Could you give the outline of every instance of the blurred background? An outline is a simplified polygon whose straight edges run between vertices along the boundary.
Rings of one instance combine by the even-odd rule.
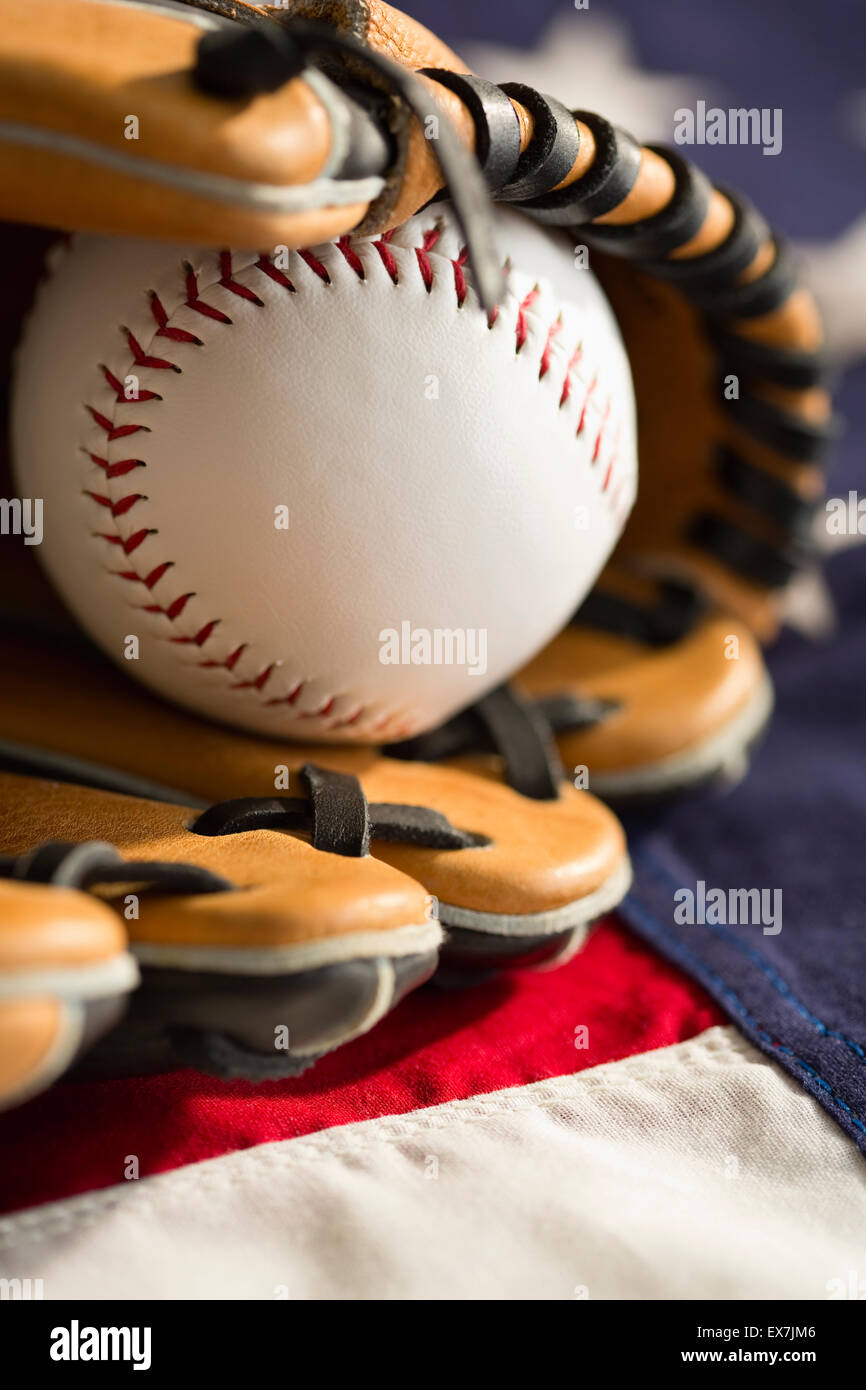
[[[411,13],[446,38],[475,69],[494,80],[525,80],[571,105],[600,110],[644,141],[672,141],[675,110],[703,98],[711,106],[782,109],[783,145],[779,156],[765,156],[759,146],[706,146],[692,152],[704,169],[720,183],[728,180],[749,194],[767,216],[808,251],[813,286],[824,301],[839,351],[853,357],[866,351],[866,7],[860,0],[622,0],[563,0],[412,0]]]

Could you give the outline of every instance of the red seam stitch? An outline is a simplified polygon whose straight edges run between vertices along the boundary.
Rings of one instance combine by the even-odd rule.
[[[373,243],[388,274],[392,281],[395,285],[399,284],[399,278],[397,262],[384,237]]]
[[[252,688],[261,691],[267,683],[278,663],[271,663],[268,667],[264,668],[255,678],[238,682],[231,688],[237,690],[250,689]]]
[[[365,273],[363,263],[361,259],[351,246],[351,239],[349,235],[344,235],[337,239],[337,247],[350,267],[360,280],[365,280]]]
[[[562,319],[560,315],[554,323],[550,325],[542,354],[539,375],[539,380],[543,379],[549,369],[551,357],[553,340],[562,329]]]
[[[200,667],[204,669],[224,669],[232,671],[248,645],[244,643],[237,647],[228,657],[221,661],[211,660],[207,660],[199,663]]]
[[[133,359],[134,365],[155,370],[171,370],[179,373],[180,368],[175,364],[164,358],[152,357],[145,353],[138,341],[129,329],[124,329]]]
[[[516,352],[519,353],[525,342],[528,334],[528,326],[526,318],[526,313],[539,296],[540,290],[535,286],[524,298],[518,308],[516,326]]]
[[[468,259],[468,247],[464,246],[456,259],[452,260],[454,272],[454,281],[458,307],[462,307],[467,294],[467,285],[464,267]]]
[[[303,710],[298,712],[298,718],[303,719],[308,719],[326,717],[332,713],[336,701],[336,697],[332,696],[318,710]]]
[[[105,416],[91,407],[87,407],[95,423],[106,431],[110,442],[120,438],[128,436],[141,430],[146,430],[147,427],[139,425],[129,425],[113,428]]]
[[[602,417],[591,460],[592,464],[597,463],[599,459],[604,432],[609,418],[611,407],[610,399],[608,399]]]
[[[157,566],[147,575],[143,577],[137,570],[123,571],[115,571],[116,576],[128,581],[143,584],[150,590],[161,579],[168,569],[173,567],[173,562],[164,562]],[[162,611],[151,607],[145,611]]]
[[[564,407],[570,396],[571,392],[571,379],[572,373],[582,358],[583,354],[583,343],[580,342],[570,358],[566,368],[566,372],[559,403],[560,408]]]
[[[123,385],[120,381],[106,366],[102,364],[101,369],[109,386],[114,390],[116,401],[120,403],[127,403],[128,399],[125,393]],[[111,427],[111,422],[105,417],[100,415],[88,406],[98,423],[108,431],[110,438],[114,438]],[[139,403],[145,402],[155,399],[162,399],[156,392],[139,391],[135,399]],[[117,427],[119,432],[116,437],[121,437],[121,434],[132,433],[139,429],[148,430],[148,426],[134,425]]]
[[[331,283],[330,277],[326,268],[323,263],[316,258],[310,250],[300,250],[298,253],[300,257],[317,276],[327,284]]]
[[[195,311],[212,320],[226,324],[232,323],[230,317],[223,312],[201,300],[198,291],[197,275],[191,266],[187,265],[185,269],[185,277],[186,299],[183,306]]]
[[[353,714],[335,722],[334,727],[352,727],[359,721],[364,711],[364,706],[358,706]]]
[[[108,461],[95,453],[85,450],[92,462],[104,471],[108,480],[118,477],[123,476],[138,467],[146,467],[145,462],[138,458],[133,458],[121,460],[114,464],[109,465]]]
[[[439,227],[433,227],[423,235],[421,248],[414,248],[417,262],[425,288],[429,294],[432,289],[434,282],[434,272],[429,257],[429,253],[434,250],[441,237],[441,231]]]
[[[585,426],[588,407],[592,396],[598,384],[598,377],[595,376],[586,393],[582,407],[580,416],[575,436],[579,437],[583,432]]]
[[[197,336],[186,330],[168,326],[168,315],[158,296],[155,292],[151,292],[150,301],[152,314],[157,324],[157,336],[166,337],[172,341],[188,343],[201,346],[203,342]]]
[[[294,705],[302,690],[305,688],[306,682],[300,681],[286,696],[270,698],[266,703],[272,706],[281,704]]]
[[[147,605],[144,611],[164,615],[173,621],[183,612],[190,598],[195,596],[194,591],[176,597],[166,608],[160,605]],[[160,573],[153,572],[157,577],[153,579],[154,586],[167,566],[159,566]],[[152,587],[148,580],[144,580],[148,587]]]
[[[192,644],[202,647],[212,634],[214,628],[218,625],[220,620],[213,620],[203,626],[197,633],[192,636],[185,636],[173,637],[169,640],[176,644]]]
[[[125,540],[118,535],[113,535],[105,533],[95,533],[111,544],[120,546],[127,555],[131,554],[143,541],[149,535],[157,533],[154,528],[146,528],[134,533]]]
[[[415,248],[415,253],[418,265],[425,288],[428,293],[432,290],[433,282],[433,271],[426,250]]]
[[[115,503],[108,497],[85,489],[85,495],[89,496],[100,505],[108,509],[114,518],[129,511],[136,502],[145,498],[143,494],[130,494]]]
[[[221,271],[220,286],[239,297],[260,307],[264,307],[264,301],[250,288],[234,280],[232,276],[232,259],[230,251],[224,250],[219,253],[219,258]]]
[[[296,290],[293,283],[286,274],[273,264],[266,255],[262,254],[255,263],[256,267],[276,283],[294,294]]]

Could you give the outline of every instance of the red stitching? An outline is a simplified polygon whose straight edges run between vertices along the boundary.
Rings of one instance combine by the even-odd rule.
[[[539,373],[539,380],[543,379],[549,369],[550,365],[552,350],[552,345],[555,338],[562,329],[562,319],[561,315],[549,328],[542,355]]]
[[[107,460],[89,451],[85,450],[93,463],[104,471],[108,480],[121,476],[124,476],[135,468],[147,466],[143,460],[136,458],[121,460],[112,465],[108,464]]]
[[[609,418],[611,407],[611,403],[608,398],[603,412],[601,423],[591,458],[593,464],[597,463],[600,455],[602,441],[605,429]]]
[[[187,636],[173,637],[170,639],[173,643],[180,644],[192,644],[202,647],[211,635],[214,629],[219,624],[219,620],[212,620],[192,636]]]
[[[334,705],[336,701],[336,696],[331,696],[318,710],[303,710],[298,712],[298,718],[305,719],[325,717],[332,713]]]
[[[231,251],[223,250],[219,254],[221,277],[218,283],[222,287],[241,298],[254,304],[258,307],[264,307],[264,301],[257,296],[252,289],[234,280],[232,274]]]
[[[237,690],[250,689],[263,690],[277,666],[277,663],[271,663],[268,667],[264,668],[256,677],[251,680],[244,680],[235,684],[232,688]]]
[[[151,311],[158,325],[156,336],[165,337],[175,342],[189,343],[198,346],[202,345],[202,340],[190,332],[176,327],[168,326],[168,315],[158,296],[154,291],[150,295]],[[196,307],[194,300],[195,291],[191,295],[188,288],[188,302],[191,307]],[[187,279],[194,278],[192,272],[188,270]]]
[[[388,274],[394,284],[399,284],[399,274],[397,262],[387,243],[394,233],[386,233],[383,237],[373,243]]]
[[[110,543],[120,546],[126,555],[133,553],[148,535],[157,534],[156,528],[146,528],[140,530],[125,540],[118,535],[113,535],[106,533],[96,533]]]
[[[559,403],[560,408],[564,407],[570,396],[571,392],[571,376],[573,371],[582,358],[583,354],[583,344],[581,341],[577,346],[572,355],[567,366]]]
[[[304,689],[306,682],[300,681],[286,696],[270,698],[267,702],[271,706],[281,704],[294,705],[302,690]]]
[[[194,597],[194,591],[178,596],[167,608],[160,605],[146,605],[144,611],[159,615],[163,615],[173,621],[183,612],[190,598]],[[156,568],[148,578],[143,581],[149,589],[156,584],[171,562]]]
[[[207,660],[200,663],[200,666],[205,669],[224,669],[232,671],[248,645],[245,643],[237,647],[228,657],[221,661],[211,660]]]
[[[231,320],[224,312],[200,300],[198,290],[197,277],[191,266],[185,265],[186,298],[185,306],[213,320],[226,324],[230,324]],[[152,305],[157,322],[160,323],[160,311],[162,307],[157,298],[152,296]],[[193,334],[184,339],[200,346],[201,340],[196,339]]]
[[[349,235],[344,235],[338,239],[336,244],[338,249],[344,257],[347,263],[361,281],[365,279],[365,273],[363,263],[360,258],[351,246],[351,239]]]
[[[192,347],[204,347],[202,338],[173,324],[158,294],[152,290],[149,299],[154,325],[153,337]],[[201,298],[196,272],[188,263],[184,267],[185,298],[182,306],[225,326],[234,322],[225,312]],[[265,303],[252,289],[234,278],[231,251],[219,252],[219,287],[259,308]],[[424,233],[421,245],[413,248],[424,288],[430,293],[436,280],[430,257],[441,238],[441,227],[435,226]],[[123,329],[134,367],[181,372],[183,368],[168,359],[148,352],[129,328]],[[96,426],[105,432],[108,444],[140,432],[149,433],[151,427],[141,423],[116,424],[96,408],[86,406]],[[133,455],[113,463],[93,451],[83,450],[110,482],[147,465],[145,460]],[[118,404],[135,400],[139,405],[164,399],[156,391],[138,389],[129,397],[123,382],[103,363],[99,367]],[[147,494],[128,493],[115,501],[109,496],[86,489],[85,494],[109,513],[113,521],[128,514]],[[541,293],[536,285],[518,305],[515,326],[515,351],[519,354],[529,336],[528,314]],[[120,579],[142,585],[149,593],[174,565],[166,560],[144,574],[134,569],[111,571]],[[99,531],[93,535],[119,548],[127,558],[158,528],[141,528],[127,537]],[[400,284],[399,266],[390,245],[394,232],[390,230],[372,243],[392,283]],[[468,292],[465,270],[469,250],[464,246],[455,258],[450,258],[458,307],[462,307]],[[263,253],[253,264],[265,276],[289,293],[297,293],[295,283]],[[168,637],[173,644],[204,647],[220,624],[219,618],[207,622],[194,634]],[[178,595],[169,605],[146,604],[143,611],[177,621],[194,592]],[[350,269],[363,281],[366,277],[364,264],[347,235],[334,243]],[[539,379],[545,378],[551,366],[553,342],[563,327],[561,315],[549,326],[540,360]],[[572,377],[583,356],[583,344],[578,345],[567,364],[558,406],[563,408],[572,394]],[[234,682],[230,689],[263,692],[279,663],[271,663],[252,679]],[[222,660],[207,659],[197,663],[201,669],[223,669],[231,674],[249,644],[243,643]],[[332,283],[327,268],[308,248],[297,252],[305,264],[326,286]],[[286,696],[267,698],[265,704],[294,706],[308,682],[300,680]],[[318,709],[297,711],[299,719],[326,718],[332,714],[337,697],[332,695]],[[584,431],[588,407],[599,382],[596,376],[587,390],[576,432],[578,438]],[[612,404],[607,400],[591,461],[597,463]],[[350,716],[331,721],[334,728],[356,725],[366,711],[359,705]],[[606,493],[613,472],[620,435],[616,437],[614,454],[608,465],[600,492]],[[386,714],[372,728],[377,733],[393,724],[394,715]],[[491,329],[499,319],[498,306],[487,318]],[[622,486],[619,481],[610,502],[615,506]],[[404,721],[406,730],[411,732],[411,722]]]
[[[457,258],[452,260],[454,276],[455,291],[457,299],[458,307],[462,307],[467,293],[467,285],[464,267],[468,259],[468,248],[464,246],[459,253]]]
[[[596,375],[588,388],[583,403],[576,432],[576,437],[580,437],[584,431],[587,412],[590,400],[596,389],[598,384],[598,378]]]
[[[177,372],[181,370],[177,365],[165,359],[151,356],[146,353],[130,330],[126,330],[128,344],[133,357],[134,365],[155,370],[171,370]]]
[[[99,415],[92,408],[88,407],[97,422],[107,429],[110,439],[141,430],[149,431],[149,427],[142,425],[129,425],[117,427],[117,435],[113,432],[111,423],[106,417]],[[115,398],[118,403],[127,403],[129,398],[125,394],[123,385],[120,380],[103,364],[101,368],[107,382],[115,392]],[[158,393],[139,390],[135,398],[138,403],[163,399]]]
[[[415,248],[415,254],[423,282],[428,293],[432,291],[434,280],[434,273],[429,257],[429,252],[433,250],[440,238],[441,233],[438,227],[434,227],[424,234],[422,248]]]
[[[145,576],[140,575],[137,571],[115,571],[114,573],[119,577],[129,581],[144,584],[148,590],[152,589],[155,585],[172,566],[172,562],[164,562],[157,566]],[[145,611],[161,611],[149,606]]]
[[[91,407],[87,408],[97,425],[106,430],[110,442],[120,438],[129,436],[140,431],[150,432],[148,427],[140,425],[126,425],[112,428],[111,422],[104,416]],[[118,382],[120,393],[120,399],[126,399]]]
[[[90,496],[95,502],[109,510],[113,518],[126,514],[139,500],[146,500],[145,495],[141,494],[130,494],[114,502],[108,497],[94,492],[86,491],[86,495]]]
[[[308,267],[325,283],[329,285],[331,284],[330,276],[325,266],[308,250],[301,250],[298,254]]]
[[[524,298],[518,306],[515,332],[516,342],[516,352],[519,353],[525,342],[528,335],[528,325],[526,317],[527,312],[532,306],[539,296],[540,290],[535,286]]]
[[[428,293],[433,289],[434,273],[429,254],[435,247],[441,235],[439,228],[433,228],[424,235],[422,246],[414,248],[420,274]],[[449,259],[453,269],[455,294],[458,307],[462,307],[468,292],[468,287],[464,268],[468,260],[468,248],[463,246],[456,258]],[[394,235],[392,230],[373,243],[387,274],[396,286],[400,283],[398,264],[388,243]],[[363,264],[354,252],[350,258],[347,247],[350,238],[341,238],[337,244],[347,261],[361,279],[365,278]],[[495,310],[490,317],[491,327],[499,311]]]
[[[266,256],[262,255],[255,263],[256,267],[275,282],[282,287],[293,293],[296,292],[295,286],[286,274],[272,263]]]

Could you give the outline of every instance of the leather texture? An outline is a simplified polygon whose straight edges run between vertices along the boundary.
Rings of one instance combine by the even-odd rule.
[[[22,1102],[57,1079],[75,1060],[82,1050],[122,1014],[127,996],[137,985],[140,976],[119,917],[107,905],[84,893],[66,888],[0,879],[0,1110]]]
[[[628,864],[623,832],[616,817],[590,794],[564,786],[557,801],[530,801],[501,784],[495,765],[478,775],[453,768],[399,762],[371,748],[299,745],[236,732],[195,718],[155,698],[100,661],[63,649],[62,644],[41,644],[4,638],[1,653],[7,676],[0,686],[0,744],[17,744],[83,759],[174,789],[175,794],[205,804],[239,796],[274,796],[276,778],[289,774],[289,795],[305,794],[296,770],[309,761],[358,776],[369,800],[425,806],[442,812],[454,826],[485,837],[491,843],[480,849],[441,851],[373,840],[372,855],[421,883],[428,894],[437,896],[443,922],[452,908],[490,932],[561,930],[588,920],[584,903],[612,883],[622,883]],[[15,829],[20,813],[8,810],[7,827],[22,845],[41,830],[50,838],[90,838],[83,825],[31,825],[26,833]],[[345,877],[354,862],[366,865],[310,850],[311,869],[322,863]],[[271,844],[291,843],[296,858],[306,847],[272,832],[261,832]],[[198,863],[199,845],[227,843],[189,836],[191,858]],[[327,920],[317,924],[312,914],[304,929],[313,936],[327,933]],[[107,825],[107,838],[116,843],[118,835]],[[305,912],[294,889],[290,900]]]
[[[0,883],[0,1106],[13,1104],[49,1083],[87,1052],[87,1065],[112,1074],[190,1065],[216,1075],[266,1079],[298,1074],[327,1052],[365,1031],[434,970],[443,933],[419,884],[368,856],[353,859],[316,850],[305,836],[265,830],[220,835],[198,833],[195,810],[27,776],[0,775],[0,853],[16,877]],[[40,880],[41,872],[76,874],[88,893]]]
[[[83,626],[129,673],[196,712],[264,734],[352,742],[399,739],[433,726],[499,683],[550,639],[588,591],[617,539],[637,489],[635,426],[628,363],[614,320],[590,272],[575,267],[569,247],[513,212],[500,214],[500,241],[510,264],[508,294],[491,324],[465,281],[460,239],[446,205],[414,217],[388,240],[358,239],[289,255],[283,270],[251,253],[222,255],[137,241],[79,238],[57,261],[36,302],[19,348],[13,406],[13,446],[19,491],[45,500],[45,535],[39,559]],[[468,664],[383,665],[381,633],[408,631],[481,633],[486,641],[486,670],[470,676]],[[128,636],[140,638],[139,659],[123,661]],[[274,525],[279,507],[288,508],[288,530]]]
[[[348,33],[365,42],[384,55],[408,68],[446,67],[452,70],[467,71],[466,67],[453,51],[425,27],[402,10],[378,0],[290,0],[286,5],[264,5],[260,8],[278,16],[287,12],[290,16],[308,18]]]
[[[566,769],[586,769],[588,784],[598,796],[618,800],[634,795],[645,797],[684,789],[714,777],[736,778],[745,771],[747,750],[764,727],[772,706],[772,690],[758,643],[747,625],[732,616],[711,612],[697,622],[693,629],[669,644],[655,647],[634,639],[580,625],[570,625],[515,678],[518,686],[536,699],[565,694],[613,702],[613,710],[594,725],[558,735],[557,744]]]
[[[18,221],[132,235],[146,227],[149,237],[186,237],[208,244],[268,245],[289,240],[292,246],[347,231],[359,221],[382,186],[381,178],[338,182],[329,175],[340,123],[326,80],[299,78],[270,93],[233,101],[201,93],[190,81],[197,43],[216,20],[201,9],[128,4],[115,0],[34,0],[26,5],[0,0],[0,216]],[[128,135],[130,112],[139,120],[134,139]]]
[[[0,1109],[19,1103],[49,1084],[64,1071],[75,1051],[80,1031],[76,1011],[57,999],[44,997],[0,1000]]]
[[[261,956],[263,970],[291,972],[351,958],[408,954],[435,948],[442,936],[438,924],[429,916],[427,896],[416,882],[372,858],[348,859],[318,851],[300,837],[268,830],[214,837],[198,836],[188,827],[196,818],[195,810],[58,783],[0,773],[0,853],[21,854],[46,841],[108,840],[128,859],[190,863],[205,867],[236,885],[237,890],[202,894],[142,894],[138,917],[129,918],[127,927],[132,944],[164,948],[164,964],[194,947],[201,948],[200,966],[205,969],[206,951],[234,954],[240,971],[247,953]],[[123,909],[125,893],[136,891],[132,869],[130,883],[110,890],[108,897]]]
[[[717,366],[706,331],[696,311],[672,288],[609,257],[593,254],[592,263],[616,312],[627,345],[639,411],[641,475],[640,494],[617,552],[618,561],[650,567],[658,573],[690,578],[720,607],[734,614],[765,642],[776,635],[780,619],[780,595],[738,576],[687,539],[690,519],[709,508],[772,539],[777,532],[772,517],[763,520],[720,488],[714,462],[719,444],[730,443],[773,476],[785,479],[805,500],[817,501],[824,491],[821,470],[810,462],[794,463],[755,439],[746,439],[725,414]],[[739,327],[752,340],[809,351],[820,347],[824,336],[814,303],[805,290],[798,290],[781,309]],[[825,391],[789,391],[792,408],[826,420],[831,407]]]
[[[0,973],[3,977],[20,972],[92,965],[109,959],[126,949],[126,937],[120,922],[114,913],[96,899],[76,890],[0,880]]]

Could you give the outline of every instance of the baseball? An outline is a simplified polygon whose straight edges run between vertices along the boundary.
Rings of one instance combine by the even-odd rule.
[[[511,675],[557,632],[589,589],[619,536],[636,490],[636,429],[629,366],[613,314],[579,251],[513,212],[498,215],[499,245],[508,269],[508,293],[493,317],[478,305],[453,216],[445,204],[428,207],[392,235],[345,238],[307,251],[219,252],[120,238],[77,236],[57,257],[31,312],[17,356],[12,443],[20,495],[43,502],[43,533],[37,550],[57,590],[94,640],[131,675],[190,710],[257,733],[315,740],[388,741],[431,728]]]

